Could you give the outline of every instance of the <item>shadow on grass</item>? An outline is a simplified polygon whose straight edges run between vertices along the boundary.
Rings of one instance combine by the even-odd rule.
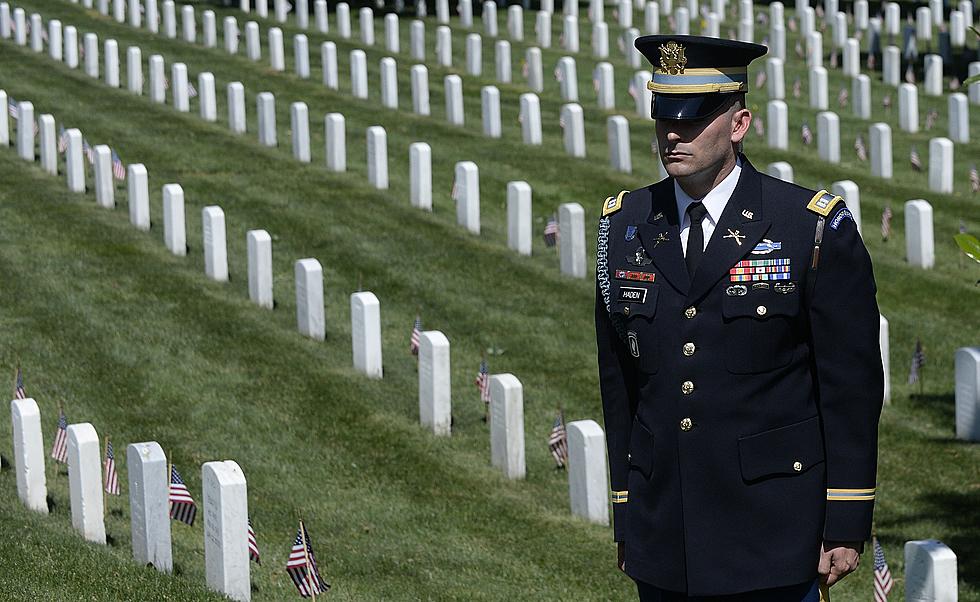
[[[909,403],[918,409],[927,412],[931,420],[940,425],[948,425],[951,429],[955,422],[955,399],[953,393],[926,393],[924,394],[914,393],[910,395]]]

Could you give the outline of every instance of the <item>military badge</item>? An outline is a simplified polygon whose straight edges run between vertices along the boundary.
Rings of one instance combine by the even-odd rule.
[[[743,285],[732,285],[726,288],[726,295],[734,297],[737,296],[743,296],[747,294],[747,287]]]
[[[788,294],[792,293],[796,291],[796,282],[778,282],[774,284],[774,289],[777,293],[784,294]]]
[[[847,208],[842,208],[834,217],[830,223],[830,228],[836,231],[844,220],[845,219],[851,219],[853,222],[853,216]]]
[[[751,253],[757,255],[768,254],[775,250],[782,250],[782,242],[778,242],[768,239],[764,239],[755,246]]]
[[[638,271],[624,270],[615,270],[615,278],[618,280],[638,281],[645,282],[654,282],[656,277],[656,273]]]
[[[687,61],[685,54],[685,47],[674,41],[670,41],[665,44],[662,44],[659,49],[661,54],[660,61],[660,67],[662,71],[668,74],[673,75],[683,74]]]
[[[746,235],[741,234],[739,230],[737,229],[733,231],[732,229],[728,229],[728,234],[722,237],[726,239],[733,238],[739,247],[742,243],[742,241],[746,236]]]
[[[645,266],[652,263],[652,259],[647,254],[645,250],[642,246],[639,246],[632,255],[627,255],[626,261],[632,265],[637,266]]]
[[[631,355],[635,358],[639,358],[640,354],[639,351],[639,347],[637,335],[635,331],[628,331],[627,334],[628,342]]]
[[[790,280],[790,258],[781,258],[779,259],[765,259],[743,260],[738,262],[729,271],[731,282],[744,282]]]
[[[634,225],[628,225],[626,229],[625,236],[625,241],[629,242],[630,241],[634,240],[638,228]]]

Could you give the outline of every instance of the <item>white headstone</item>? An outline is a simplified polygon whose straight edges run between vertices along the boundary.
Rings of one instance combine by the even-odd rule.
[[[786,103],[781,100],[770,100],[767,105],[767,145],[771,148],[776,148],[782,150],[788,150],[788,109]]]
[[[147,170],[143,164],[129,164],[127,168],[127,198],[129,210],[129,216],[131,224],[141,231],[149,231],[150,227],[149,198],[148,179]]]
[[[419,20],[413,20],[410,26],[410,54],[412,59],[421,61],[425,61],[425,23]]]
[[[260,92],[256,97],[258,120],[258,140],[261,145],[269,147],[274,147],[278,146],[276,121],[275,98],[271,92]]]
[[[980,81],[979,81],[968,86],[968,95],[970,103],[976,105],[980,105]],[[968,76],[971,77],[980,75],[980,61],[970,62],[968,69]]]
[[[4,111],[0,110],[0,147],[6,148],[10,145],[9,116],[9,111]],[[8,98],[7,94],[4,90],[0,90],[0,108],[8,105]]]
[[[570,57],[563,57],[559,59],[555,72],[555,76],[559,83],[560,94],[563,101],[570,102],[578,102],[578,83],[575,59]]]
[[[586,156],[586,151],[584,129],[584,117],[582,107],[575,103],[569,103],[561,106],[560,120],[564,125],[564,132],[563,136],[565,152],[574,157],[583,158]]]
[[[591,43],[593,58],[606,59],[609,55],[609,42],[608,25],[603,22],[593,23]]]
[[[229,460],[207,462],[202,465],[205,571],[207,587],[240,602],[248,602],[251,598],[250,565],[248,546],[248,519],[247,486],[244,473],[236,462]]]
[[[430,115],[429,91],[428,82],[428,72],[425,65],[413,65],[410,71],[410,75],[412,95],[413,112],[420,115]]]
[[[101,466],[100,441],[95,429],[90,423],[71,424],[67,428],[67,453],[72,524],[75,529],[80,532],[85,540],[104,545],[106,541],[104,518],[104,504]]]
[[[954,357],[955,375],[955,409],[956,437],[961,440],[972,441],[980,441],[980,347],[964,347],[956,350]]]
[[[323,82],[326,87],[335,90],[339,90],[339,84],[336,43],[329,41],[321,43],[321,58]]]
[[[572,514],[601,525],[609,525],[609,503],[605,437],[602,429],[593,419],[570,422],[567,426],[569,496]]]
[[[371,126],[366,130],[367,148],[368,178],[369,183],[378,189],[387,189],[389,185],[387,145],[386,130],[381,126]]]
[[[536,13],[535,25],[536,43],[541,48],[551,48],[551,14],[545,11],[540,11]]]
[[[14,463],[18,496],[29,509],[44,514],[48,514],[44,446],[43,448],[40,411],[33,398],[11,400],[12,437],[14,448]]]
[[[437,21],[440,23],[450,23],[449,8],[449,4],[448,0],[436,0],[436,11]]]
[[[205,206],[202,211],[202,229],[205,267],[205,273],[209,278],[221,282],[228,282],[228,272],[225,216],[223,210],[218,206]]]
[[[182,63],[174,63],[172,66],[172,102],[175,109],[179,112],[189,112],[189,98],[188,77],[186,65]]]
[[[349,5],[345,2],[341,2],[336,5],[335,12],[337,27],[337,32],[340,37],[344,39],[349,39],[351,35],[350,10]]]
[[[423,142],[411,143],[409,148],[410,166],[410,202],[412,206],[428,211],[432,210],[431,149],[427,143]]]
[[[852,79],[852,106],[854,115],[862,119],[867,120],[871,118],[871,86],[870,77],[864,74],[860,74]]]
[[[96,145],[93,149],[94,161],[93,172],[96,201],[98,205],[104,208],[111,209],[115,207],[114,194],[114,184],[112,170],[112,157],[110,148],[105,145]]]
[[[609,62],[600,62],[596,67],[593,76],[594,87],[596,92],[598,108],[605,110],[611,110],[615,108],[615,101],[616,93],[614,81],[614,68]]]
[[[293,37],[294,55],[294,66],[297,76],[302,79],[308,79],[310,75],[309,50],[308,39],[306,35],[302,34],[298,34]]]
[[[655,35],[660,33],[659,20],[660,7],[658,3],[654,1],[646,1],[644,8],[644,33],[648,35]]]
[[[629,127],[629,122],[624,116],[610,116],[607,120],[607,138],[609,147],[610,159],[610,164],[614,170],[625,173],[631,173],[632,169]]]
[[[909,602],[956,602],[958,598],[957,558],[955,553],[942,542],[935,540],[906,541],[904,548],[905,564],[905,599]]]
[[[617,4],[617,20],[620,28],[625,29],[632,27],[633,23],[632,12],[632,4],[631,0],[619,0]]]
[[[147,28],[151,33],[158,33],[159,29],[159,14],[157,8],[157,0],[144,0],[145,19]]]
[[[177,35],[176,13],[175,4],[172,0],[164,0],[162,3],[162,25],[163,35],[170,39],[176,39]]]
[[[472,4],[471,0],[460,0],[457,4],[457,9],[459,16],[461,27],[468,29],[472,27],[473,14],[472,13]]]
[[[67,25],[64,29],[64,61],[67,67],[71,69],[76,69],[79,63],[78,50],[77,31],[75,27]]]
[[[885,123],[875,123],[869,129],[871,174],[886,179],[892,179],[893,162],[891,139],[891,129],[889,125]]]
[[[368,98],[368,88],[366,58],[366,53],[362,50],[356,49],[350,52],[351,85],[352,95],[356,98],[364,99]]]
[[[38,117],[39,158],[41,169],[52,175],[57,175],[58,167],[57,134],[55,128],[55,121],[52,115],[45,114]]]
[[[280,23],[286,23],[289,10],[291,4],[286,0],[274,0],[275,16],[276,21]]]
[[[160,445],[154,441],[128,444],[126,457],[128,477],[131,526],[131,539],[133,558],[141,567],[151,563],[158,571],[169,573],[173,571],[171,529],[169,511],[169,486],[170,476],[167,472],[167,459]]]
[[[268,46],[269,50],[270,66],[274,71],[283,72],[285,69],[285,61],[283,35],[282,30],[277,27],[271,27],[268,31]]]
[[[505,476],[510,479],[524,479],[526,475],[523,396],[522,384],[513,374],[494,374],[490,378],[490,420],[492,465],[502,470]]]
[[[899,122],[899,126],[901,130],[912,133],[917,133],[919,128],[918,125],[919,118],[918,107],[918,93],[917,88],[914,84],[908,83],[903,83],[899,85],[898,94]]]
[[[526,50],[525,56],[526,70],[526,79],[528,88],[537,93],[543,92],[543,79],[541,51],[538,47],[531,47]]]
[[[479,171],[477,165],[470,161],[456,162],[454,173],[454,190],[456,205],[457,223],[465,228],[472,234],[480,234],[480,204]]]
[[[969,109],[967,95],[960,93],[949,94],[948,103],[948,121],[949,137],[953,142],[967,144],[970,140],[970,132]]]
[[[190,5],[183,5],[181,11],[183,40],[188,43],[196,43],[196,29],[194,7]]]
[[[450,345],[448,340],[441,331],[423,331],[420,336],[418,372],[419,384],[419,408],[420,424],[429,429],[436,435],[448,436],[451,432],[451,390]]]
[[[207,48],[214,48],[217,44],[217,39],[216,20],[214,11],[210,10],[205,10],[202,14],[202,44]]]
[[[245,28],[246,54],[249,60],[256,61],[261,60],[261,49],[259,37],[259,28],[257,23],[253,21],[246,22]]]
[[[227,87],[229,128],[235,133],[241,134],[246,132],[246,115],[244,91],[244,87],[241,82],[231,82]]]
[[[577,16],[568,15],[563,18],[563,49],[568,52],[572,53],[576,53],[580,52],[579,35],[579,28]]]
[[[925,269],[931,269],[934,265],[935,257],[933,219],[933,208],[927,201],[919,199],[907,201],[904,206],[905,212],[905,229],[907,261],[910,265]]]
[[[309,0],[295,0],[294,13],[297,27],[304,30],[309,29]]]
[[[48,45],[50,58],[56,61],[62,61],[63,57],[62,24],[58,19],[51,19],[48,23]]]
[[[361,43],[366,46],[373,46],[375,41],[374,38],[374,33],[373,10],[369,7],[361,7],[359,10],[359,20]]]
[[[807,57],[807,65],[810,69],[823,66],[823,48],[822,35],[819,31],[808,34],[806,41]]]
[[[915,37],[918,42],[929,42],[932,38],[932,18],[929,6],[919,6],[915,11]]]
[[[484,26],[484,34],[489,37],[497,37],[498,33],[497,12],[496,13],[497,6],[495,2],[491,0],[483,1],[483,10],[482,19]]]
[[[506,40],[498,40],[495,44],[495,71],[497,81],[501,83],[511,83],[512,78],[511,67],[511,50],[510,43]]]
[[[217,118],[216,95],[214,77],[212,73],[207,72],[203,72],[198,75],[198,96],[200,117],[204,120],[210,122],[215,122]]]
[[[13,31],[15,43],[20,46],[27,46],[26,14],[23,8],[18,7],[13,10]]]
[[[165,76],[164,71],[165,67],[162,55],[151,55],[149,58],[149,95],[151,102],[159,103],[161,104],[166,102],[166,97]]]
[[[17,122],[17,146],[18,156],[24,160],[33,162],[35,159],[35,134],[34,129],[35,121],[33,104],[29,101],[22,101],[17,104],[18,121]]]
[[[947,138],[938,137],[930,140],[929,147],[929,166],[928,175],[929,189],[936,192],[952,194],[953,190],[954,148],[953,142]]]
[[[480,35],[475,33],[469,33],[466,38],[466,74],[471,75],[478,76],[482,75],[482,39]]]
[[[690,21],[690,12],[686,6],[681,6],[675,9],[675,23],[674,32],[678,35],[689,35]]]
[[[436,39],[435,50],[436,60],[438,65],[447,68],[452,66],[452,45],[451,30],[448,26],[442,25],[437,27],[436,34]]]
[[[82,144],[82,134],[78,129],[72,128],[66,131],[67,140],[66,159],[66,181],[68,189],[72,192],[80,193],[84,193],[86,189],[86,184]]]
[[[143,75],[141,49],[135,46],[132,46],[127,49],[127,88],[129,92],[138,95],[142,95],[143,91]]]
[[[882,56],[882,75],[884,83],[891,86],[899,86],[901,82],[900,77],[900,49],[896,46],[890,45],[884,48]]]
[[[383,57],[380,62],[380,79],[381,103],[384,108],[397,109],[398,105],[397,71],[395,59],[390,57]]]
[[[525,93],[520,96],[519,118],[522,128],[522,138],[524,144],[533,145],[542,145],[542,139],[540,105],[539,99],[536,94],[530,93]]]
[[[295,102],[291,104],[290,115],[291,119],[292,147],[293,157],[297,160],[304,163],[309,163],[311,159],[309,119],[309,112],[306,103],[300,102]]]
[[[507,10],[507,26],[508,36],[514,41],[523,41],[524,37],[523,26],[523,11],[521,5],[510,5]]]
[[[6,39],[10,39],[12,34],[11,27],[11,16],[10,5],[6,2],[0,2],[0,38]]]
[[[792,183],[794,180],[794,175],[792,165],[784,161],[779,161],[768,164],[766,170],[767,175]]]
[[[455,74],[446,75],[444,82],[446,109],[446,117],[448,122],[453,125],[462,126],[464,123],[464,110],[462,86],[462,80],[460,76]]]
[[[817,114],[817,132],[818,154],[821,160],[836,164],[840,162],[840,129],[839,118],[834,112],[824,111]]]
[[[104,43],[104,76],[106,85],[113,88],[117,88],[120,86],[119,71],[119,64],[118,45],[115,40],[106,40]]]
[[[380,307],[377,297],[372,292],[358,292],[352,294],[350,299],[351,313],[352,348],[354,369],[365,374],[371,378],[379,379],[383,377]]]
[[[651,111],[652,103],[652,91],[648,89],[647,84],[652,78],[651,72],[647,71],[637,71],[634,75],[630,89],[630,93],[633,97],[635,102],[635,109],[638,116],[646,120],[652,120],[652,115]]]
[[[483,130],[484,135],[493,138],[501,138],[500,97],[499,90],[494,86],[484,86],[481,91],[481,102]]]
[[[861,221],[861,204],[859,188],[857,184],[850,180],[833,181],[830,188],[830,192],[835,195],[840,196],[845,200],[847,208],[850,212],[853,220],[860,234],[862,230]]]
[[[271,237],[266,230],[249,230],[247,234],[248,280],[249,296],[250,300],[261,307],[269,309],[274,309],[272,262],[272,244]]]
[[[507,183],[507,212],[508,234],[508,247],[523,255],[530,256],[532,252],[532,190],[529,184],[523,181],[512,181]]]
[[[785,100],[784,66],[782,58],[773,57],[766,60],[766,72],[767,76],[766,81],[768,97],[773,100]]]
[[[884,385],[883,396],[884,403],[889,404],[891,403],[890,363],[889,322],[883,315],[879,314],[879,341],[882,365],[883,365],[883,381]]]
[[[295,282],[298,331],[303,335],[316,340],[325,340],[325,327],[323,283],[323,271],[320,262],[314,258],[307,258],[296,261],[295,266]]]
[[[386,50],[391,53],[400,53],[400,47],[399,18],[397,13],[388,13],[384,18],[385,46]]]
[[[930,54],[925,56],[924,64],[925,68],[924,85],[925,94],[929,96],[942,96],[943,92],[943,60],[941,56],[934,54]]]
[[[324,124],[325,132],[325,145],[326,165],[328,170],[336,172],[341,172],[346,171],[346,137],[345,118],[343,114],[337,113],[330,113],[325,116]]]
[[[237,20],[232,16],[226,16],[223,21],[223,31],[224,49],[229,54],[237,54],[239,45],[239,34]]]
[[[559,233],[559,249],[560,273],[576,278],[586,278],[585,230],[584,225],[584,209],[580,204],[572,202],[559,205],[558,211]]]
[[[163,204],[164,234],[165,245],[174,255],[185,256],[187,252],[184,201],[184,194],[182,188],[179,184],[167,184],[162,188]]]
[[[256,14],[260,17],[264,19],[268,17],[268,0],[254,0],[255,10]]]

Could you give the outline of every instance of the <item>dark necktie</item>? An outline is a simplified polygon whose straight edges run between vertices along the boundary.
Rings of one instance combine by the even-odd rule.
[[[704,234],[702,226],[703,219],[708,212],[702,202],[698,201],[689,205],[686,211],[690,218],[691,222],[687,244],[686,256],[685,257],[689,275],[692,279],[695,273],[703,253],[704,245]]]

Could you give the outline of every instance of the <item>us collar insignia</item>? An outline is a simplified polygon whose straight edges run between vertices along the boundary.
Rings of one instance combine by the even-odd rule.
[[[660,46],[660,67],[662,71],[670,75],[674,75],[683,74],[687,61],[685,54],[685,47],[672,40]]]
[[[629,264],[636,266],[645,266],[652,263],[652,259],[647,254],[645,250],[642,246],[639,246],[632,255],[627,255],[626,259]]]
[[[663,212],[659,212],[653,217],[653,221],[656,221],[662,219],[664,216]]]
[[[757,244],[751,253],[758,255],[768,254],[775,250],[781,250],[783,243],[764,238],[761,242]]]
[[[654,242],[653,247],[656,248],[660,243],[665,242],[669,240],[666,232],[660,232]]]
[[[629,242],[630,241],[634,240],[636,235],[637,227],[634,225],[627,225],[625,235],[625,241]]]
[[[747,219],[753,219],[754,212],[753,214],[753,212],[746,209],[742,209],[741,215]]]
[[[729,238],[733,238],[740,247],[742,243],[742,239],[746,238],[746,235],[740,234],[739,230],[726,229],[729,233],[722,238],[728,239]]]

